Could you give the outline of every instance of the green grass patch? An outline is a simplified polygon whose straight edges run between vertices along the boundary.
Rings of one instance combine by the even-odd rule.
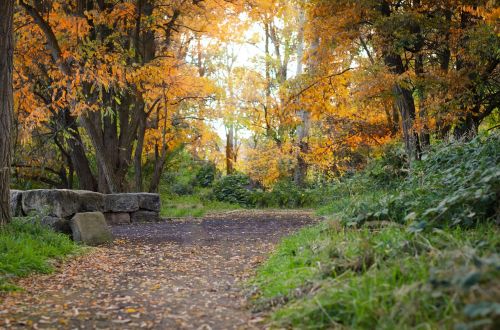
[[[202,217],[211,212],[217,212],[233,210],[242,208],[240,205],[204,199],[203,197],[197,194],[180,196],[169,194],[162,194],[162,201],[161,216],[169,218],[186,217]]]
[[[260,268],[252,282],[254,307],[258,310],[272,310],[270,325],[277,328],[318,329],[335,328],[372,329],[500,329],[500,230],[498,226],[500,186],[500,134],[479,137],[468,143],[457,142],[435,145],[425,159],[408,168],[402,160],[405,156],[397,146],[387,151],[384,157],[373,162],[365,171],[341,180],[329,187],[331,201],[318,210],[319,214],[327,216],[330,220],[312,228],[307,228],[282,241],[274,255]]]
[[[429,233],[412,233],[403,228],[393,227],[377,229],[348,229],[337,226],[332,227],[326,224],[308,228],[282,242],[277,251],[259,271],[252,283],[258,288],[254,297],[254,303],[257,309],[279,306],[272,315],[271,324],[278,328],[322,329],[334,327],[342,327],[362,329],[399,329],[412,328],[433,329],[476,324],[491,325],[498,321],[500,294],[500,261],[498,253],[500,246],[500,231],[495,227],[484,225],[471,230],[455,229],[442,230],[436,229]]]
[[[72,242],[68,236],[56,233],[42,226],[31,218],[29,219],[15,219],[8,225],[4,228],[0,230],[0,291],[7,291],[19,289],[15,285],[11,284],[11,280],[20,277],[24,277],[34,273],[49,273],[54,270],[50,260],[61,260],[68,256],[81,251],[81,247]]]

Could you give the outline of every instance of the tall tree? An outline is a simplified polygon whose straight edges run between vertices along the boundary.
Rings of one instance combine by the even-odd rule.
[[[12,73],[13,75],[13,20],[14,0],[0,0],[0,133],[0,226],[10,222],[11,218],[10,205],[10,194],[9,190],[10,180],[11,142],[11,133],[13,106]]]
[[[24,45],[36,43],[37,51],[28,51],[26,66],[30,67],[19,74],[20,79],[37,69],[38,62],[44,67],[37,80],[42,80],[41,84],[31,84],[29,92],[39,99],[48,96],[45,114],[38,111],[40,121],[51,121],[47,115],[67,111],[67,118],[57,128],[56,132],[66,131],[59,138],[69,152],[64,157],[77,175],[79,184],[91,188],[97,186],[101,192],[119,192],[144,189],[142,167],[152,153],[150,146],[151,131],[164,130],[163,136],[170,130],[159,124],[158,114],[168,113],[168,120],[162,120],[167,125],[171,125],[174,115],[172,110],[181,111],[186,99],[203,98],[199,95],[193,95],[192,90],[199,91],[203,89],[193,86],[197,78],[186,63],[188,49],[194,31],[205,31],[213,18],[207,16],[217,4],[213,1],[196,0],[179,2],[157,0],[113,1],[79,0],[74,4],[67,5],[65,1],[19,0],[21,7],[20,20],[26,22],[20,28],[20,32],[30,37],[23,37]],[[155,173],[150,187],[155,188],[160,179],[169,147],[165,144],[158,147],[155,153]],[[95,155],[96,176],[88,165],[93,165],[82,151]],[[131,166],[135,169],[134,185],[128,182]],[[192,77],[187,84],[180,79],[172,79],[181,75]],[[42,94],[39,86],[46,86]],[[160,143],[170,139],[159,139]],[[206,21],[197,18],[206,17]]]
[[[299,109],[298,114],[300,119],[300,123],[297,128],[297,141],[298,147],[297,164],[294,170],[294,180],[297,185],[302,186],[304,185],[306,174],[307,176],[307,163],[304,158],[304,154],[308,152],[308,146],[307,139],[309,135],[311,122],[310,113],[305,109]],[[304,43],[304,32],[306,21],[305,11],[299,9],[299,20],[297,48],[297,64],[296,75],[298,76],[302,75],[303,71]],[[317,43],[315,39],[310,46],[313,53],[316,47],[317,49]],[[311,71],[313,64],[309,61],[310,66],[309,69]]]

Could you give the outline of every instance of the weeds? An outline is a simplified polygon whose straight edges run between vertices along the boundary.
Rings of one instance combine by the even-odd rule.
[[[58,259],[62,259],[71,254],[78,252],[81,248],[74,243],[65,235],[56,233],[42,226],[32,219],[14,219],[12,222],[0,231],[0,291],[11,290],[18,289],[9,282],[14,278],[27,276],[33,273],[50,273],[53,269],[51,260]]]
[[[332,201],[318,211],[332,219],[320,225],[306,229],[284,240],[276,252],[258,271],[253,281],[253,302],[256,309],[274,309],[269,324],[277,328],[323,329],[330,328],[379,329],[495,329],[500,327],[500,232],[494,221],[498,216],[500,141],[499,135],[480,137],[469,143],[452,143],[438,146],[421,162],[408,171],[389,165],[400,157],[392,150],[391,162],[384,158],[373,164],[364,172],[343,180],[330,189]],[[393,176],[392,182],[388,182],[388,176]]]
[[[329,328],[333,326],[365,329],[380,328],[385,329],[424,328],[449,328],[455,325],[466,325],[479,319],[493,326],[497,316],[494,303],[500,300],[500,293],[498,284],[500,261],[496,252],[500,246],[500,234],[497,229],[489,226],[470,230],[457,229],[449,231],[435,230],[428,234],[411,233],[403,228],[393,227],[378,230],[356,229],[331,230],[323,226],[307,229],[296,235],[285,240],[274,255],[259,271],[254,283],[260,289],[254,297],[257,308],[275,306],[277,301],[285,304],[273,314],[272,324],[277,327],[291,327],[305,329]],[[297,288],[308,288],[298,295]]]

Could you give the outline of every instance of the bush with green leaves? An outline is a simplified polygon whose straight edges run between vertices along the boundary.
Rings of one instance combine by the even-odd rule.
[[[182,196],[192,195],[197,193],[198,188],[203,188],[210,187],[218,174],[215,164],[210,162],[198,159],[182,149],[180,149],[172,153],[167,164],[168,165],[162,176],[160,191],[171,195]]]
[[[429,227],[462,226],[472,226],[480,222],[491,220],[498,216],[500,193],[500,134],[493,134],[489,136],[480,136],[469,142],[453,142],[436,145],[422,161],[414,163],[409,175],[405,178],[395,179],[396,184],[386,189],[377,186],[368,172],[364,173],[364,178],[355,178],[354,181],[364,181],[367,189],[373,190],[373,194],[366,194],[361,191],[350,193],[350,197],[359,195],[359,198],[349,198],[350,205],[343,208],[339,218],[349,225],[360,225],[367,221],[384,220],[402,223],[411,223],[413,230],[419,231]],[[350,183],[348,179],[340,185],[340,191],[346,191]]]
[[[270,191],[257,190],[252,191],[251,200],[251,204],[256,207],[268,207],[291,208],[300,208],[317,206],[321,201],[324,195],[324,187],[312,188],[314,189],[306,188],[302,188],[298,186],[293,182],[289,180],[281,180],[274,185]]]
[[[214,183],[213,190],[213,196],[215,200],[222,202],[232,203],[241,205],[246,206],[250,206],[251,200],[250,180],[248,176],[241,174],[235,174],[229,175],[223,177]]]
[[[371,180],[371,181],[379,186],[387,186],[399,181],[407,177],[409,171],[407,157],[402,144],[399,143],[395,144],[390,144],[384,147],[382,157],[371,162],[367,167],[366,174]]]
[[[176,182],[170,185],[170,192],[176,195],[181,196],[191,195],[193,194],[195,190],[193,185],[189,183],[181,182]]]
[[[214,163],[208,162],[204,162],[198,170],[194,179],[195,180],[194,182],[197,186],[205,188],[211,186],[215,180],[217,176],[217,169]]]

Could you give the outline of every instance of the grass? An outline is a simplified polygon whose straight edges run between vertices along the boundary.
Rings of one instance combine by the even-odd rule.
[[[471,230],[455,229],[444,230],[436,229],[429,233],[412,233],[400,227],[389,227],[378,229],[349,229],[341,227],[335,221],[304,230],[284,240],[276,252],[259,271],[252,284],[259,288],[253,302],[258,310],[278,306],[272,315],[271,325],[280,328],[320,329],[333,327],[363,329],[396,329],[417,328],[428,329],[447,328],[480,320],[486,324],[493,324],[500,299],[500,261],[497,253],[500,247],[500,231],[489,224]],[[479,319],[470,315],[481,306],[489,306]]]
[[[169,218],[188,217],[196,217],[194,218],[202,217],[211,212],[224,211],[232,210],[242,208],[239,205],[216,201],[211,201],[205,200],[198,195],[188,195],[182,196],[162,194],[162,201],[161,216]]]
[[[499,166],[499,135],[478,138],[469,143],[455,143],[436,146],[424,161],[416,164],[411,170],[402,168],[397,153],[377,161],[366,170],[336,184],[331,190],[331,201],[317,211],[331,219],[319,225],[305,229],[282,241],[274,255],[260,268],[251,283],[254,309],[272,311],[269,321],[272,328],[323,329],[331,328],[368,329],[500,329],[500,230],[498,226]]]
[[[54,270],[52,260],[62,260],[68,256],[79,252],[81,248],[70,240],[66,235],[56,233],[39,225],[31,219],[14,219],[12,222],[0,231],[0,291],[8,291],[20,289],[11,283],[14,278],[25,277],[33,273],[49,273]]]

